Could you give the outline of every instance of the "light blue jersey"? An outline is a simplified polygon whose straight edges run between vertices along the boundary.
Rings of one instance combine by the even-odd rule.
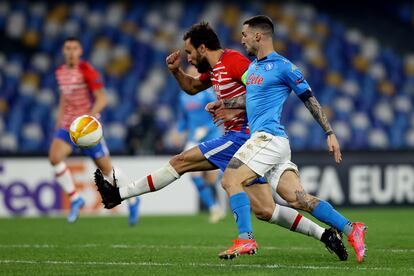
[[[281,125],[280,120],[283,106],[292,89],[298,95],[306,91],[311,89],[298,68],[288,60],[275,52],[259,60],[255,59],[249,66],[245,74],[246,96],[246,107],[248,120],[251,133],[262,131],[277,136],[287,137],[283,126]]]
[[[204,109],[207,103],[216,101],[215,95],[212,90],[210,89],[200,92],[195,95],[189,95],[184,92],[180,93],[180,111],[179,120],[177,126],[179,132],[188,131],[187,141],[197,143],[197,144],[205,141],[219,137],[221,134],[220,128],[216,127],[212,121],[212,118],[208,112]]]

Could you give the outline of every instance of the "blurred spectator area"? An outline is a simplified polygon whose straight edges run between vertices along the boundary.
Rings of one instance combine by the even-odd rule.
[[[206,20],[216,29],[223,46],[243,51],[240,44],[240,26],[245,19],[256,14],[267,14],[276,22],[275,49],[296,64],[304,73],[314,92],[324,108],[342,144],[342,148],[347,150],[384,149],[403,150],[414,146],[414,118],[413,107],[414,85],[414,55],[385,45],[375,34],[364,32],[364,28],[350,27],[338,20],[334,12],[307,4],[290,3],[278,4],[274,1],[265,3],[255,1],[236,4],[204,1],[172,2],[78,2],[72,3],[1,1],[0,7],[0,153],[17,154],[46,154],[53,134],[58,96],[54,75],[55,68],[63,62],[60,52],[62,40],[68,36],[79,36],[84,48],[84,57],[102,73],[110,103],[102,115],[106,141],[112,153],[129,154],[160,154],[172,152],[168,140],[168,135],[176,119],[179,88],[174,79],[166,70],[165,59],[169,52],[182,47],[182,36],[186,28],[199,21]],[[305,107],[296,97],[292,95],[286,104],[283,119],[294,150],[320,150],[326,147],[324,134]],[[413,4],[410,13],[401,10],[403,4],[396,4],[393,15],[403,16],[400,24],[412,24]],[[379,19],[372,11],[370,23],[374,26]]]

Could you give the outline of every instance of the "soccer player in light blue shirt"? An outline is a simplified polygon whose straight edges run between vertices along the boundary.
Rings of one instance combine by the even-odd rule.
[[[314,217],[344,233],[348,236],[348,240],[356,253],[358,262],[362,262],[365,254],[364,236],[366,227],[362,222],[351,222],[335,210],[331,204],[324,200],[315,197],[305,192],[299,178],[297,168],[290,160],[290,147],[287,135],[280,121],[283,105],[292,90],[302,100],[313,116],[326,133],[328,147],[338,164],[341,160],[341,154],[338,141],[319,103],[313,95],[310,87],[297,67],[288,60],[274,51],[272,37],[274,29],[271,19],[266,16],[260,15],[246,20],[243,25],[242,36],[242,43],[249,55],[257,57],[249,66],[242,78],[246,86],[246,96],[223,100],[216,108],[222,104],[228,108],[246,108],[249,125],[252,135],[250,139],[237,151],[227,167],[233,170],[226,170],[223,179],[230,179],[242,183],[251,177],[277,175],[282,181],[269,181],[269,183],[278,183],[274,188],[279,195],[288,202],[291,206],[311,213]]]

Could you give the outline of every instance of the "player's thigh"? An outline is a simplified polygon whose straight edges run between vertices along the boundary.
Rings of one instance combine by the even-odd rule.
[[[111,175],[112,170],[112,166],[109,154],[101,157],[93,159],[97,167],[102,171],[104,175]]]
[[[217,169],[217,167],[210,163],[205,157],[201,151],[198,146],[196,146],[179,154],[175,156],[170,160],[170,164],[174,167],[178,174],[183,174],[187,172],[202,171]]]
[[[273,212],[275,208],[275,203],[273,199],[272,194],[271,188],[269,184],[255,184],[248,186],[244,187],[245,192],[247,193],[249,197],[252,210],[255,214],[258,219],[265,220],[267,221],[271,219]]]
[[[56,138],[54,138],[49,149],[49,153],[48,156],[49,160],[52,165],[55,165],[62,161],[69,155],[72,153],[72,146],[63,140]]]
[[[243,192],[243,186],[251,182],[257,178],[257,174],[240,160],[234,157],[230,161],[224,172],[221,182],[222,186],[226,191],[228,195],[232,195],[236,193]]]

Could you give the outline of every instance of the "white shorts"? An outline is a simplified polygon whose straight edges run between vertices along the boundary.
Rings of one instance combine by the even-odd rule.
[[[235,154],[234,156],[245,164],[260,176],[265,176],[275,191],[280,178],[280,177],[284,171],[291,170],[298,173],[298,168],[294,163],[290,161],[291,157],[291,153],[289,141],[287,138],[272,135],[265,132],[255,132]]]

